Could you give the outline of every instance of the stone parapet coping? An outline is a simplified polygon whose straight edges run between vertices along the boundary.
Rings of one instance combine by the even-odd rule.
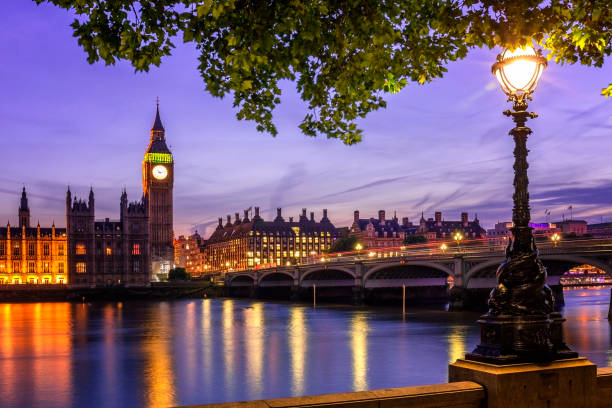
[[[193,406],[189,408],[272,408],[307,407],[362,408],[391,408],[395,407],[410,408],[480,408],[485,398],[485,389],[475,382],[463,381],[457,382],[440,384],[355,392],[275,399],[203,405]]]

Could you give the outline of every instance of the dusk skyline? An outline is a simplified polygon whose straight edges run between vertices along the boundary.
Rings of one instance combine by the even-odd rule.
[[[96,194],[96,218],[118,218],[121,189],[126,186],[130,202],[142,195],[142,162],[155,112],[155,99],[159,95],[161,116],[176,164],[174,200],[176,236],[197,229],[207,237],[220,217],[257,205],[268,220],[279,206],[285,216],[297,216],[303,206],[320,218],[323,207],[337,226],[350,225],[353,211],[359,209],[363,217],[375,216],[379,208],[417,221],[422,211],[429,218],[439,209],[446,219],[458,219],[461,211],[476,212],[485,228],[511,219],[512,167],[512,140],[507,134],[513,123],[501,113],[509,107],[489,68],[499,50],[476,50],[466,59],[449,65],[446,77],[424,86],[411,84],[397,95],[387,95],[388,108],[374,113],[360,123],[364,130],[364,142],[347,148],[340,141],[305,137],[296,127],[306,112],[306,106],[297,96],[292,83],[284,83],[282,102],[274,117],[280,133],[276,138],[256,132],[254,123],[237,121],[229,99],[221,100],[209,96],[196,69],[196,52],[192,46],[178,45],[173,55],[148,73],[136,73],[125,61],[110,67],[88,64],[68,25],[74,17],[64,11],[48,5],[36,6],[32,1],[7,4],[0,20],[1,52],[12,63],[0,65],[4,97],[0,103],[1,128],[4,138],[5,173],[0,177],[0,222],[16,223],[21,185],[26,184],[34,223],[65,225],[64,197],[68,184],[75,195],[84,199],[92,185]],[[529,108],[541,116],[529,123],[534,132],[528,141],[533,222],[545,221],[544,209],[551,210],[551,221],[560,220],[569,205],[573,205],[573,216],[591,222],[612,221],[612,165],[604,152],[612,148],[610,102],[598,94],[612,73],[609,67],[603,69],[549,64]]]

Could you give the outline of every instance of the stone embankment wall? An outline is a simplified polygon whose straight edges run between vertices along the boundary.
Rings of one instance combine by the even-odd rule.
[[[465,381],[441,384],[345,393],[263,400],[225,403],[194,406],[190,408],[310,408],[332,407],[337,408],[477,408],[486,408],[486,392],[484,387],[474,382]],[[612,407],[612,367],[597,369],[597,392],[593,397],[597,400],[596,404],[587,408],[607,408]]]

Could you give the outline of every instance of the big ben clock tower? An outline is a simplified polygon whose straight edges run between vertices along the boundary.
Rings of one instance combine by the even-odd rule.
[[[165,142],[165,131],[160,118],[158,103],[155,120],[151,130],[151,139],[145,154],[143,164],[143,190],[149,217],[149,236],[151,247],[151,269],[154,279],[158,273],[167,274],[173,264],[173,194],[174,164],[172,154]]]

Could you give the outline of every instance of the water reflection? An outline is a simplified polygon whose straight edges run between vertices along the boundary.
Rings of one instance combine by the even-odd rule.
[[[466,352],[465,331],[465,327],[460,326],[452,327],[450,333],[448,337],[448,353],[449,357],[448,362],[453,364],[457,359],[464,358]]]
[[[364,390],[368,389],[367,373],[368,369],[368,334],[369,328],[366,316],[362,314],[357,314],[352,317],[350,328],[351,343],[352,357],[353,387],[354,390]]]
[[[38,303],[36,304],[4,304],[0,309],[0,399],[2,406],[70,406],[73,394],[70,354],[72,347],[70,333],[70,303]]]
[[[291,390],[293,395],[304,395],[305,379],[304,381],[306,356],[308,351],[308,331],[306,325],[305,312],[303,307],[293,307],[290,313],[289,333],[291,366],[292,379]]]
[[[170,347],[171,334],[167,332],[171,327],[169,304],[165,302],[159,304],[154,313],[155,313],[154,320],[157,324],[149,327],[144,345],[145,363],[146,403],[147,407],[167,407],[177,405],[175,386],[175,380]]]
[[[238,350],[234,350],[234,300],[223,300],[222,321],[223,330],[222,341],[222,350],[224,363],[223,368],[225,376],[225,383],[224,385],[226,394],[230,393],[234,387],[234,363],[235,353]]]
[[[257,398],[260,398],[262,392],[263,378],[263,356],[265,352],[264,343],[264,334],[263,303],[254,303],[251,308],[244,309],[245,333],[244,335],[246,343],[246,353],[247,375],[249,379],[249,392]]]
[[[159,407],[352,391],[445,382],[447,378],[447,365],[475,346],[479,340],[478,314],[434,311],[425,309],[409,310],[404,320],[397,310],[362,310],[322,307],[315,310],[302,305],[258,302],[243,300],[206,299],[166,302],[0,304],[0,406],[4,407]],[[570,347],[599,365],[612,365],[611,327],[608,321],[609,289],[565,292],[566,339]]]

